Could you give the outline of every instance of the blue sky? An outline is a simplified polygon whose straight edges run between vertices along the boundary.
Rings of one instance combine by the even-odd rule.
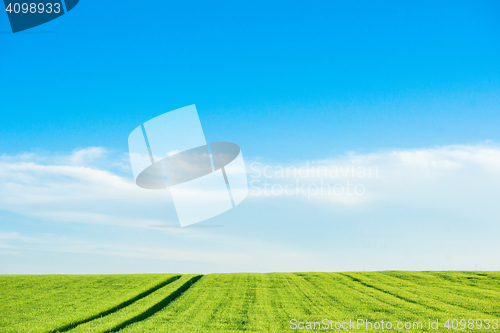
[[[482,258],[500,254],[500,248],[493,245],[498,233],[498,147],[500,132],[500,4],[496,1],[456,2],[297,2],[160,2],[140,4],[131,1],[95,3],[83,0],[70,13],[34,29],[12,35],[6,14],[0,15],[1,67],[0,155],[3,174],[0,184],[0,273],[123,272],[176,271],[194,272],[227,271],[410,269],[500,269],[499,264]],[[126,157],[128,134],[138,125],[158,115],[191,104],[196,104],[207,140],[239,143],[248,166],[257,160],[264,165],[303,165],[307,160],[331,166],[377,165],[381,177],[362,181],[367,195],[354,203],[348,198],[330,201],[281,196],[252,196],[240,206],[208,222],[225,227],[188,230],[160,230],[148,227],[153,221],[171,220],[172,207],[151,195],[129,188],[132,177]],[[132,212],[129,207],[131,201],[142,203]],[[113,181],[98,183],[99,177],[111,177]],[[91,200],[92,196],[101,198],[107,205]]]

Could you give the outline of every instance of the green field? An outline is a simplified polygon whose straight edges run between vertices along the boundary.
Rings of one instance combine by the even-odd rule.
[[[128,332],[290,332],[297,331],[378,332],[377,325],[385,325],[385,331],[402,332],[500,332],[497,322],[500,318],[500,272],[411,272],[392,271],[363,273],[279,273],[257,274],[161,275],[54,276],[0,276],[0,332]],[[429,320],[434,323],[438,320],[439,330],[429,329]],[[449,318],[450,329],[443,327]],[[392,329],[387,329],[390,322]]]

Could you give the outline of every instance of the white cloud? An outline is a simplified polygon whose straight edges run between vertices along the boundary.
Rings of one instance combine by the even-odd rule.
[[[411,260],[418,261],[417,269],[461,269],[479,262],[484,267],[499,269],[494,263],[478,260],[498,253],[498,246],[490,242],[500,218],[500,147],[490,143],[475,145],[459,145],[421,149],[384,151],[366,154],[349,153],[335,158],[290,164],[248,164],[249,180],[266,180],[271,184],[320,184],[321,180],[334,184],[362,184],[365,189],[364,195],[288,195],[252,196],[252,188],[248,199],[229,213],[221,214],[213,224],[227,223],[228,228],[200,229],[161,228],[151,229],[154,225],[177,224],[176,216],[167,191],[141,189],[134,184],[130,168],[124,177],[111,167],[116,160],[122,161],[122,155],[112,156],[102,148],[75,152],[69,155],[47,156],[32,154],[0,157],[0,210],[53,222],[85,223],[89,225],[85,234],[71,239],[60,237],[58,228],[52,228],[53,234],[25,235],[19,232],[0,232],[0,253],[6,256],[42,250],[83,255],[176,262],[185,271],[196,271],[200,263],[206,263],[204,271],[258,271],[374,269],[412,269]],[[132,227],[141,229],[121,229],[127,240],[113,238],[118,226]],[[301,170],[301,174],[278,174],[287,168]],[[99,240],[90,230],[108,232]],[[468,266],[460,266],[460,258],[465,258]],[[452,252],[454,262],[444,260]],[[343,240],[344,234],[352,235],[348,242]],[[461,228],[451,228],[457,223],[463,223]],[[92,229],[90,224],[99,225],[99,229]],[[270,178],[262,176],[265,169]],[[328,176],[321,173],[326,168]],[[321,249],[311,249],[322,244]],[[398,253],[403,248],[408,252]],[[260,171],[261,177],[254,177]]]
[[[19,252],[11,251],[0,251],[0,255],[10,255],[17,256],[21,254]]]
[[[249,168],[250,194],[256,196],[291,196],[312,200],[325,200],[339,205],[394,204],[408,203],[415,204],[424,203],[429,206],[453,207],[456,211],[472,205],[490,203],[490,212],[500,212],[500,208],[492,203],[500,198],[500,147],[492,144],[479,145],[457,145],[425,149],[397,150],[365,154],[349,153],[345,155],[330,159],[308,161],[295,164],[272,165],[259,162],[251,164]],[[264,192],[264,181],[266,181],[268,190]],[[287,195],[286,190],[287,184],[289,190]]]
[[[0,255],[12,255],[28,257],[34,253],[44,253],[44,258],[50,258],[50,253],[61,253],[78,256],[91,257],[95,256],[127,259],[152,260],[156,262],[163,262],[160,267],[167,263],[183,267],[184,272],[189,272],[185,265],[197,265],[201,263],[221,268],[217,269],[192,270],[199,273],[209,273],[218,271],[253,270],[249,267],[259,267],[268,271],[286,270],[290,263],[302,266],[303,270],[324,267],[320,260],[312,255],[288,248],[277,247],[272,244],[256,241],[252,241],[242,238],[227,237],[223,240],[218,240],[219,244],[233,245],[237,243],[237,247],[232,250],[198,248],[194,246],[190,249],[184,249],[178,245],[170,244],[159,245],[155,244],[124,244],[115,240],[111,240],[105,243],[90,239],[84,240],[77,238],[45,234],[39,234],[32,237],[15,232],[10,233],[0,233],[0,240],[4,240],[7,244],[0,245],[4,250],[0,251]],[[29,270],[24,272],[33,273]]]
[[[168,203],[166,199],[167,191],[150,191],[138,188],[130,178],[125,178],[110,171],[89,166],[75,165],[76,162],[92,162],[101,157],[101,164],[106,165],[104,149],[90,148],[92,149],[78,151],[66,157],[58,156],[54,159],[61,164],[50,164],[51,158],[32,154],[20,156],[3,156],[0,160],[0,209],[24,215],[58,221],[65,220],[74,222],[137,226],[165,223],[169,217],[165,214],[165,207]]]
[[[23,236],[16,232],[0,232],[0,240],[15,240],[27,243],[33,242],[37,242],[37,240],[31,237]]]
[[[475,203],[487,204],[499,199],[498,189],[500,185],[500,147],[490,144],[458,145],[426,149],[398,150],[366,154],[351,153],[331,159],[307,161],[295,164],[272,165],[261,163],[249,163],[247,170],[249,174],[250,196],[257,194],[257,188],[261,189],[260,196],[265,196],[264,181],[269,182],[267,196],[279,195],[305,199],[326,201],[341,205],[360,205],[372,203],[393,204],[404,202],[411,203],[425,203],[431,206],[454,206],[457,210]],[[168,214],[165,209],[169,204],[167,191],[142,189],[137,187],[131,178],[125,178],[108,170],[89,165],[93,164],[108,165],[106,149],[95,147],[75,151],[67,156],[60,155],[53,159],[60,164],[50,164],[51,157],[32,154],[25,154],[17,156],[1,156],[0,161],[0,209],[16,213],[50,220],[130,226],[146,226],[168,222],[177,223],[171,206]],[[491,211],[499,210],[492,206]]]
[[[97,159],[101,158],[105,155],[106,151],[103,147],[91,147],[89,148],[81,149],[73,151],[73,153],[68,157],[70,164],[75,165],[87,165]]]

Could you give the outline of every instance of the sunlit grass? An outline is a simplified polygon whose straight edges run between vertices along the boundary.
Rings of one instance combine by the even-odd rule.
[[[324,332],[325,322],[355,322],[359,319],[370,322],[413,323],[422,323],[422,329],[399,330],[393,327],[392,332],[429,332],[429,320],[439,320],[440,326],[439,332],[454,331],[442,328],[447,319],[500,319],[500,272],[410,272],[393,271],[389,272],[349,273],[323,273],[211,274],[204,276],[182,275],[46,276],[0,276],[0,332],[45,332],[66,326],[65,331],[76,333],[118,331],[126,333],[159,332],[262,332],[309,331],[297,329],[292,331],[293,323],[321,323]],[[347,332],[368,332],[365,328],[336,330],[328,326],[328,331]],[[83,319],[91,319],[73,328],[66,325]],[[459,330],[475,332],[483,330]],[[103,317],[94,317],[103,312]]]

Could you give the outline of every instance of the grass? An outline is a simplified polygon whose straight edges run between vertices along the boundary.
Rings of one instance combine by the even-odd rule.
[[[393,271],[387,272],[353,273],[280,273],[258,274],[212,274],[204,276],[185,275],[168,284],[164,282],[173,276],[151,276],[150,284],[137,282],[149,275],[111,276],[92,277],[102,279],[99,291],[96,283],[87,276],[74,276],[70,286],[56,292],[47,286],[61,286],[56,280],[69,277],[0,277],[0,308],[2,315],[0,322],[0,332],[47,332],[58,325],[50,324],[50,316],[60,327],[78,318],[94,318],[69,330],[74,333],[119,331],[124,333],[163,332],[276,332],[309,331],[291,328],[290,320],[295,318],[299,322],[321,322],[326,319],[340,322],[361,319],[374,323],[383,320],[394,325],[392,332],[413,332],[438,331],[428,329],[428,320],[439,320],[441,331],[453,331],[442,327],[447,319],[500,319],[500,272],[410,272]],[[129,288],[129,296],[140,294],[133,291],[132,285],[151,292],[124,303],[125,297],[118,297],[115,287],[121,284]],[[422,322],[422,329],[399,330],[395,327],[398,322],[407,323]],[[91,289],[99,293],[100,307],[94,307],[96,303],[85,296]],[[163,285],[151,291],[151,285],[163,280]],[[38,293],[40,297],[36,303],[28,298]],[[113,304],[127,304],[110,312]],[[72,308],[71,316],[63,310],[70,304]],[[368,332],[363,325],[362,329],[342,331]],[[38,286],[37,280],[43,279],[45,288]],[[496,331],[475,329],[470,332]],[[43,313],[43,320],[33,315]],[[94,316],[99,313],[104,313],[103,318]],[[63,291],[72,296],[62,296]],[[4,297],[4,289],[10,297]],[[114,295],[113,301],[107,298]],[[20,314],[12,309],[19,309]]]
[[[107,311],[121,305],[143,293],[164,283],[176,275],[110,275],[106,276],[92,275],[65,275],[19,276],[0,276],[0,332],[4,333],[31,332],[48,332],[78,322]]]
[[[161,309],[171,301],[171,295],[175,296],[178,289],[184,290],[202,276],[198,275],[184,275],[177,280],[141,299],[107,316],[97,318],[94,320],[78,326],[71,331],[71,333],[98,332],[114,332],[127,325],[147,318],[150,314],[155,313],[157,309]]]

